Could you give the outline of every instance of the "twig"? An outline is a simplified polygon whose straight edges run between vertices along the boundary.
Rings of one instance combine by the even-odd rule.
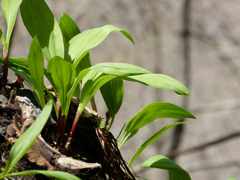
[[[185,154],[192,152],[201,150],[209,147],[210,146],[218,144],[239,136],[240,136],[240,132],[237,132],[230,134],[213,141],[202,144],[198,146],[193,147],[180,151],[175,151],[171,152],[168,156],[170,158]]]
[[[240,108],[240,100],[228,100],[230,101],[225,101],[217,103],[213,103],[208,105],[198,106],[199,107],[189,109],[190,112],[194,114],[209,113],[211,113],[221,111],[232,110]]]
[[[192,167],[186,170],[190,173],[195,171],[206,170],[220,168],[228,167],[229,168],[231,166],[235,166],[239,168],[240,166],[240,165],[239,161],[232,161],[230,162],[229,162],[225,163],[227,162],[220,164],[219,162],[205,163],[199,165],[194,167]]]

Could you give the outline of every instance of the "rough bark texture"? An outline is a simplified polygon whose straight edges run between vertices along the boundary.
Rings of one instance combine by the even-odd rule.
[[[97,125],[97,120],[101,118],[95,111],[85,108],[80,119],[75,135],[73,139],[71,148],[68,151],[61,147],[57,149],[54,146],[54,142],[52,137],[56,131],[56,123],[53,118],[49,120],[48,128],[45,127],[45,132],[47,128],[47,135],[43,131],[42,133],[46,135],[47,143],[41,134],[40,134],[32,146],[27,152],[24,157],[29,163],[37,165],[38,169],[57,170],[65,171],[75,175],[83,179],[135,179],[134,177],[127,167],[118,149],[116,140],[111,133],[107,133]],[[0,104],[1,132],[1,136],[4,137],[1,141],[1,151],[4,149],[2,142],[7,140],[11,145],[19,138],[36,119],[41,109],[36,108],[27,97],[16,96],[16,90],[13,90],[8,101],[5,96],[1,95]],[[69,132],[78,104],[78,99],[73,99],[70,110],[66,132]],[[31,170],[31,166],[27,168]],[[32,167],[34,170],[37,167]]]

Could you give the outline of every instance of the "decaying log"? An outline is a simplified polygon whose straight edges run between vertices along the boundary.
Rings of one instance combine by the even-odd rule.
[[[81,116],[75,132],[71,149],[67,150],[63,148],[55,149],[54,137],[56,130],[56,122],[51,117],[48,124],[44,129],[43,136],[40,134],[32,146],[24,156],[29,161],[38,165],[41,169],[66,171],[84,179],[112,180],[116,179],[123,180],[134,180],[135,178],[132,173],[128,168],[118,148],[116,139],[113,137],[111,133],[99,127],[99,121],[101,121],[100,115],[96,112],[88,108],[85,108]],[[8,114],[8,118],[13,116],[13,120],[8,124],[4,126],[6,134],[5,138],[7,138],[10,143],[14,143],[28,128],[34,122],[41,111],[33,105],[29,99],[25,97],[17,96],[6,103],[2,103],[0,98],[0,109],[6,112],[14,111],[15,116]],[[69,111],[65,133],[69,132],[79,103],[79,99],[73,97]],[[56,100],[55,94],[54,94],[49,87],[49,90],[55,100]],[[55,112],[51,114],[56,120]],[[45,96],[47,102],[49,97]]]
[[[88,163],[83,161],[70,158],[62,154],[57,150],[52,147],[47,143],[45,141],[40,134],[37,139],[32,146],[27,152],[24,157],[28,159],[30,162],[35,163],[40,166],[44,169],[50,170],[61,169],[66,170],[71,173],[72,169],[76,175],[76,171],[85,171],[87,168],[88,172],[94,170],[96,173],[101,170],[101,165],[98,163]],[[11,144],[15,142],[27,129],[36,119],[40,113],[40,109],[38,109],[32,104],[28,98],[19,96],[16,96],[16,94],[12,93],[10,99],[7,104],[0,104],[1,110],[13,110],[17,112],[14,116],[11,124],[6,127],[7,137],[6,137]],[[87,117],[96,116],[96,114],[89,110],[85,109],[83,114]],[[18,119],[20,114],[20,120]],[[19,123],[21,125],[19,128]]]

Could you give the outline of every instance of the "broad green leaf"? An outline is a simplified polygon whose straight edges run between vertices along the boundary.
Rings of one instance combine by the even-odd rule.
[[[71,39],[75,36],[80,33],[80,30],[74,21],[65,13],[63,13],[59,21],[59,26],[63,35],[64,45],[65,46],[70,40]]]
[[[180,107],[173,104],[162,102],[154,102],[152,103],[151,103],[146,106],[141,110],[128,122],[121,140],[119,144],[119,148],[129,139],[135,135],[138,131],[138,130],[151,122],[156,119],[161,118],[195,118],[193,115],[186,110]]]
[[[137,158],[145,148],[155,141],[166,131],[172,127],[180,124],[187,124],[187,122],[177,122],[172,124],[171,124],[167,126],[166,126],[159,131],[150,138],[147,141],[142,144],[140,148],[136,151],[131,160],[128,166],[130,167]]]
[[[55,56],[64,57],[64,49],[63,38],[61,30],[58,23],[55,18],[51,11],[47,5],[44,0],[23,0],[22,4],[21,4],[20,8],[22,19],[30,35],[33,37],[37,36],[42,49],[45,56],[48,61]]]
[[[227,178],[229,179],[225,179],[228,180],[238,180],[235,178]]]
[[[43,108],[45,104],[44,87],[44,59],[40,45],[38,41],[37,37],[34,37],[30,46],[30,48],[28,58],[28,65],[30,74],[34,82],[35,86],[36,87],[33,87],[39,99],[40,103],[42,107]]]
[[[2,0],[1,6],[3,14],[5,18],[7,25],[6,43],[5,49],[6,47],[6,52],[8,52],[9,45],[11,36],[15,23],[16,20],[19,7],[22,2],[22,0]],[[2,36],[1,39],[2,41]]]
[[[75,80],[70,90],[69,89],[68,97],[66,105],[66,107],[69,107],[71,102],[71,98],[76,88],[82,80],[90,70],[91,69],[86,69],[82,70],[78,75],[76,79],[75,77]],[[68,108],[66,108],[66,111],[65,113],[67,116],[68,112]]]
[[[64,46],[75,36],[80,33],[80,30],[74,21],[65,13],[63,13],[60,19],[59,24],[60,27],[63,35],[64,45]],[[86,68],[91,67],[91,62],[90,57],[88,52],[76,68],[76,72],[77,74],[82,70]],[[76,97],[80,98],[80,88],[78,85],[75,90],[73,95]],[[71,61],[73,60],[65,58],[70,62],[73,62]]]
[[[27,171],[19,172],[8,174],[4,176],[3,177],[3,178],[7,177],[18,176],[23,176],[33,174],[41,174],[53,179],[64,180],[68,179],[69,180],[81,180],[81,179],[69,173],[60,171],[55,171],[39,170],[29,170]]]
[[[51,76],[55,86],[58,93],[58,96],[64,113],[65,111],[66,113],[66,108],[68,108],[66,105],[67,99],[67,95],[73,84],[75,80],[76,74],[76,73],[75,69],[72,64],[59,57],[56,56],[49,61],[47,69],[48,73],[51,73]]]
[[[114,79],[104,84],[100,89],[100,90],[105,102],[108,109],[111,117],[114,118],[115,114],[117,113],[121,106],[123,99],[124,93],[124,89],[123,80],[119,79]]]
[[[105,26],[98,28],[87,30],[79,34],[70,40],[68,45],[66,46],[65,51],[65,59],[68,59],[66,58],[73,60],[74,67],[78,67],[77,66],[81,60],[90,50],[98,45],[108,36],[110,32],[117,31],[119,31],[123,33],[127,38],[133,42],[133,40],[129,33],[122,29],[120,29],[112,25],[105,25]]]
[[[105,63],[101,63],[97,64],[90,68],[97,71],[108,74],[120,77],[131,76],[145,74],[149,74],[150,72],[145,69],[135,65],[124,63],[118,63],[109,62]]]
[[[130,81],[138,82],[148,86],[159,88],[167,89],[175,91],[177,94],[186,95],[190,95],[190,94],[187,88],[182,84],[173,78],[170,77],[165,75],[159,74],[154,74],[150,73],[152,74],[144,74],[133,76],[129,76],[123,79]]]
[[[60,27],[63,35],[64,45],[65,46],[72,38],[78,34],[82,33],[74,21],[65,13],[63,13],[60,19],[59,24]],[[83,58],[81,62],[76,67],[76,72],[78,73],[82,70],[91,67],[91,62],[89,53],[87,53]],[[67,60],[72,62],[72,59],[70,58],[64,58]]]
[[[141,167],[156,168],[169,170],[169,179],[172,180],[191,180],[191,179],[188,173],[178,165],[176,164],[166,157],[162,155],[157,155],[150,158],[141,165]]]
[[[1,29],[0,30],[0,39],[4,48],[7,49],[7,47],[5,37]]]
[[[9,57],[9,62],[15,64],[16,65],[20,65],[26,67],[28,66],[28,60],[24,58],[17,58]],[[3,63],[3,59],[4,58],[0,57],[0,63]]]
[[[9,61],[23,66],[28,67],[28,59],[22,58],[14,58],[10,57],[9,60]]]
[[[52,109],[52,100],[50,100],[45,106],[42,111],[41,113],[36,120],[19,138],[15,143],[12,148],[6,165],[3,172],[2,172],[1,176],[8,174],[8,173],[23,156],[25,154],[35,141],[42,130],[47,121],[49,116],[50,116]]]
[[[99,63],[92,67],[91,68],[100,72],[102,72],[108,74],[117,76],[120,78],[125,80],[137,82],[146,85],[154,87],[159,88],[174,90],[176,93],[181,94],[188,95],[190,94],[187,88],[182,84],[176,80],[168,76],[160,74],[155,74],[151,73],[143,68],[133,65],[125,63]]]
[[[80,100],[78,110],[79,108],[80,113],[82,113],[82,112],[89,101],[93,96],[99,88],[100,88],[109,81],[115,78],[117,76],[107,75],[106,75],[97,71],[92,70],[90,71],[89,71],[87,75],[83,78],[82,83],[82,91]]]

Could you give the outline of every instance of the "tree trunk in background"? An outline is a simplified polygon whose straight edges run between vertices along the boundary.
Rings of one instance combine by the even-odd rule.
[[[191,67],[190,60],[190,44],[189,40],[190,32],[190,0],[183,0],[180,8],[179,25],[179,59],[183,65],[183,83],[189,90],[190,88],[190,71]],[[170,154],[178,150],[179,144],[180,146],[181,141],[184,131],[184,125],[179,125],[175,127],[172,138],[172,141],[169,152]],[[188,105],[189,103],[187,95],[186,97],[183,97],[183,103],[182,107],[186,109],[188,109]],[[175,161],[175,156],[172,156],[171,159]],[[184,121],[184,119],[180,119],[180,123]]]

